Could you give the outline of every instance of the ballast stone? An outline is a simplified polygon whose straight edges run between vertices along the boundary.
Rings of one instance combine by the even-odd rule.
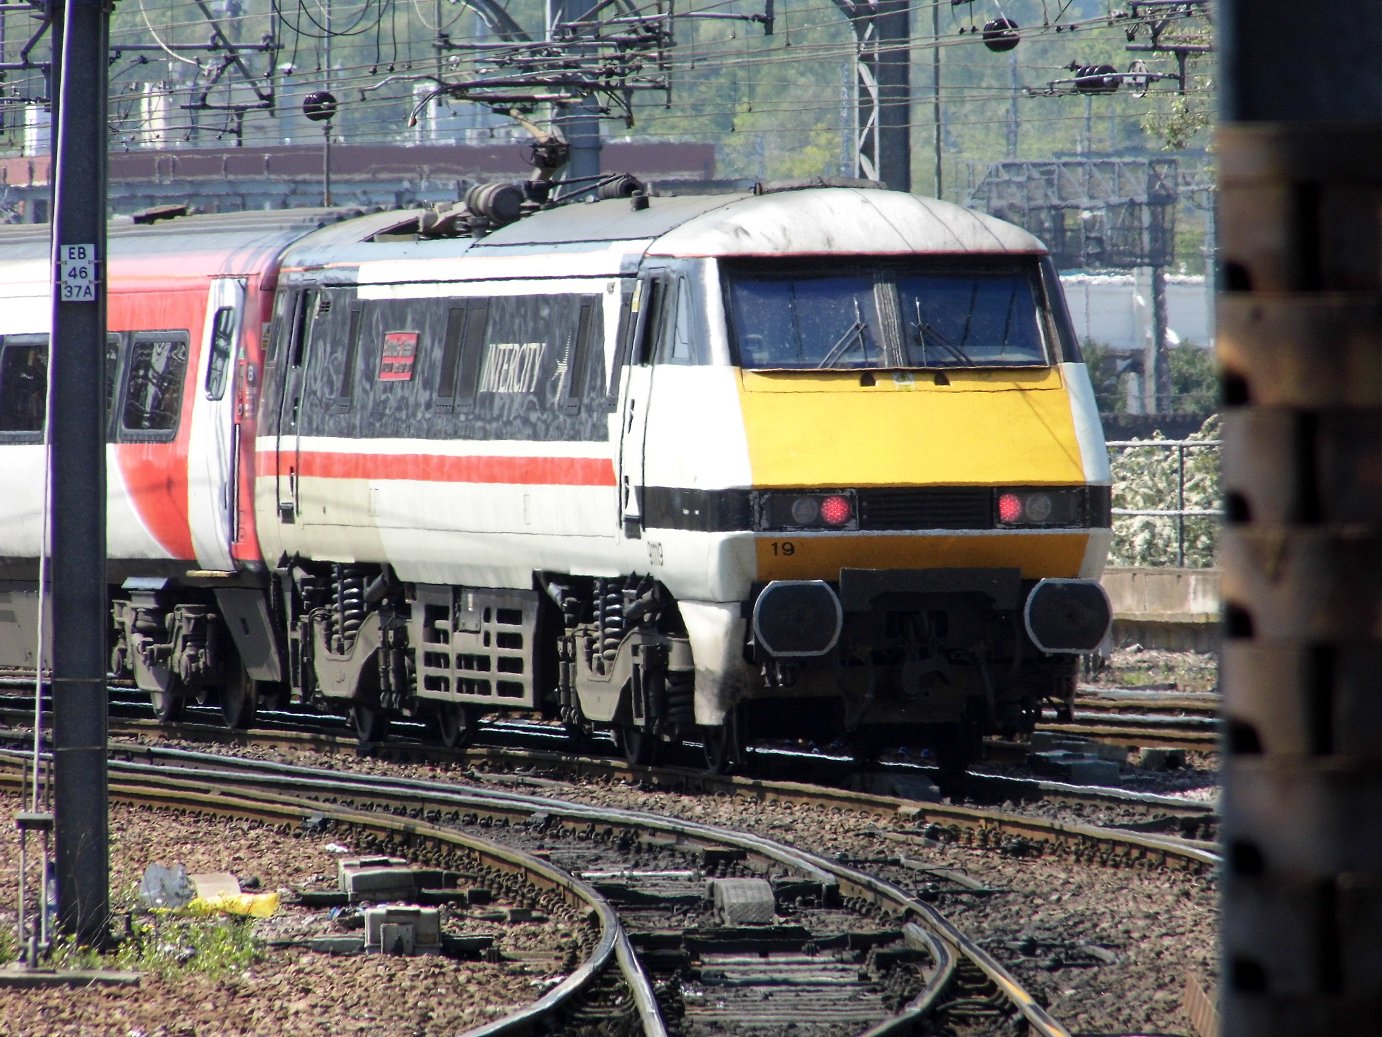
[[[715,913],[722,925],[730,926],[745,925],[771,925],[776,921],[775,898],[771,885],[765,880],[752,878],[710,879],[708,887]]]

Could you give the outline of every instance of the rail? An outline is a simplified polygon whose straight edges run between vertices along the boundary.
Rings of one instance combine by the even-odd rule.
[[[1118,499],[1121,480],[1117,478],[1114,453],[1148,449],[1175,452],[1173,491],[1174,506],[1166,508],[1132,508],[1115,506],[1111,510],[1114,518],[1173,519],[1175,532],[1175,567],[1186,568],[1186,518],[1220,519],[1222,515],[1222,507],[1186,507],[1186,451],[1194,449],[1218,449],[1223,443],[1217,439],[1204,439],[1162,440],[1161,439],[1111,441],[1107,443],[1111,465],[1115,470],[1114,497]],[[1157,564],[1148,560],[1133,558],[1126,560],[1126,564]],[[1207,555],[1213,555],[1212,539]],[[1216,484],[1214,493],[1217,499],[1218,489]]]

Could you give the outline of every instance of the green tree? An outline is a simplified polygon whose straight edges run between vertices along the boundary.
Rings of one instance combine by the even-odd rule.
[[[1212,351],[1189,342],[1172,347],[1168,352],[1168,363],[1172,388],[1172,411],[1177,413],[1209,415],[1217,408],[1219,400],[1219,377]]]
[[[1092,385],[1096,403],[1100,414],[1120,414],[1126,411],[1126,395],[1123,389],[1118,356],[1104,343],[1086,340],[1081,347]]]
[[[1115,515],[1110,564],[1124,566],[1167,566],[1208,567],[1214,565],[1222,504],[1219,474],[1220,448],[1213,443],[1220,438],[1220,418],[1213,414],[1186,441],[1206,445],[1177,448],[1165,444],[1159,433],[1135,446],[1119,449],[1110,456],[1113,485],[1113,508],[1144,512],[1185,510],[1215,512],[1207,516],[1188,516],[1179,521],[1172,515]]]

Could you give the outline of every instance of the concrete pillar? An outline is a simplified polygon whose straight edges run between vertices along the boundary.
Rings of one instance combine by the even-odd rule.
[[[1374,1034],[1382,1013],[1382,513],[1382,116],[1382,6],[1369,2],[1307,15],[1294,0],[1225,0],[1216,13],[1221,36],[1223,118],[1217,148],[1220,176],[1218,346],[1225,381],[1223,478],[1227,524],[1221,545],[1225,632],[1221,677],[1225,715],[1223,778],[1224,907],[1221,1005],[1225,1037]]]

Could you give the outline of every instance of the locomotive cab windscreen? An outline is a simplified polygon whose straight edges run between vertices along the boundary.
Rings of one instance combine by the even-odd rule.
[[[761,370],[938,369],[1046,367],[1061,360],[1078,360],[1073,337],[1062,319],[1064,309],[1052,303],[1050,264],[1030,255],[916,257],[879,263],[874,256],[856,263],[735,262],[722,269],[735,362],[743,368]]]

